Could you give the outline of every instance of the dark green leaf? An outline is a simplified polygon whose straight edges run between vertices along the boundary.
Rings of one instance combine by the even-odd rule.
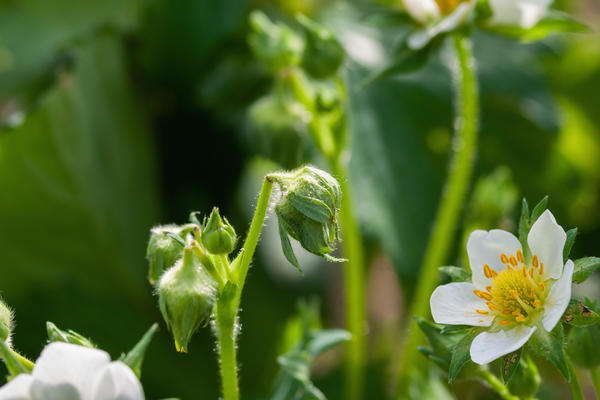
[[[471,344],[473,340],[478,333],[478,330],[472,329],[469,333],[464,336],[452,350],[452,355],[449,368],[449,372],[448,383],[452,383],[457,377],[462,369],[463,365],[470,360],[470,350]]]
[[[284,223],[282,219],[278,213],[278,223],[280,239],[283,252],[287,260],[294,266],[302,273],[302,269],[300,267],[297,259],[295,255],[288,236]]]
[[[158,329],[158,324],[154,323],[149,329],[143,336],[140,340],[121,360],[123,362],[131,368],[139,379],[141,378],[141,369],[146,351],[154,335]]]
[[[581,283],[588,279],[588,278],[600,265],[600,258],[596,257],[587,257],[578,259],[574,263],[573,282],[577,283]]]
[[[454,266],[445,266],[437,268],[439,271],[449,276],[453,282],[460,282],[471,281],[471,276],[470,272],[462,268]]]
[[[514,352],[508,354],[502,357],[502,361],[501,374],[504,384],[507,385],[510,381],[514,375],[518,368],[523,348],[522,347]]]
[[[566,262],[569,257],[572,248],[576,238],[578,232],[578,228],[573,228],[566,232],[567,236],[563,251],[563,261]]]
[[[563,321],[571,325],[579,327],[584,327],[592,325],[598,323],[600,320],[600,316],[590,308],[589,308],[580,301],[576,299],[571,299],[567,308],[562,318]]]

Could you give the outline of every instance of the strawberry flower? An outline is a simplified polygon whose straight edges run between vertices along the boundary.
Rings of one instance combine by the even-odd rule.
[[[511,233],[501,230],[477,230],[472,232],[467,243],[467,249],[472,275],[472,283],[458,282],[442,285],[436,288],[430,299],[431,312],[436,323],[456,325],[468,325],[489,328],[473,339],[470,350],[471,359],[476,363],[482,365],[521,348],[539,328],[550,332],[560,320],[571,298],[571,286],[574,264],[571,260],[563,261],[563,250],[567,236],[563,228],[557,224],[551,212],[546,210],[534,223],[527,237],[527,243],[531,253],[531,258],[526,260],[519,240]]]
[[[143,400],[144,396],[142,388],[137,378],[132,370],[122,362],[111,362],[109,354],[101,350],[60,342],[55,342],[48,345],[42,352],[35,364],[32,374],[20,374],[0,389],[0,400],[24,400],[47,399],[78,400]]]

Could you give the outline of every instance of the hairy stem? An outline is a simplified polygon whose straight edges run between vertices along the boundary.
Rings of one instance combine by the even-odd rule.
[[[222,392],[224,400],[239,400],[239,395],[236,354],[236,340],[235,323],[237,308],[232,307],[234,298],[223,296],[217,300],[215,311],[215,331],[217,338],[220,363],[220,371],[222,383]]]
[[[401,365],[399,371],[399,387],[403,392],[408,382],[408,371],[416,361],[417,348],[424,338],[412,321],[414,315],[424,317],[429,313],[429,298],[438,280],[438,267],[444,265],[454,237],[472,173],[477,141],[478,109],[478,92],[473,55],[469,38],[456,33],[453,39],[457,60],[454,77],[456,100],[455,106],[456,118],[456,129],[452,149],[452,159],[448,176],[425,255],[409,315],[411,321],[404,341]]]
[[[506,386],[493,374],[489,370],[485,369],[481,369],[479,373],[479,377],[489,385],[502,399],[507,400],[519,400],[519,397],[512,395]]]

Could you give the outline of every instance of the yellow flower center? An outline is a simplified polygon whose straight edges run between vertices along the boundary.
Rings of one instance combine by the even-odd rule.
[[[529,268],[525,263],[522,252],[518,250],[516,255],[501,254],[500,261],[507,266],[499,273],[485,264],[483,268],[484,275],[492,280],[492,284],[486,287],[486,291],[474,290],[475,295],[485,300],[488,308],[487,310],[475,310],[484,316],[490,314],[495,316],[495,322],[501,325],[505,325],[530,322],[541,311],[541,307],[550,289],[544,279],[544,264],[539,262],[537,255],[533,256]]]
[[[435,0],[440,9],[442,15],[447,15],[451,13],[451,12],[455,10],[459,3],[466,1],[467,0]]]

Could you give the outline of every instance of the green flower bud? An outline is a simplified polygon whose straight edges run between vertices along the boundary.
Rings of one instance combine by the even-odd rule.
[[[14,323],[13,318],[13,313],[0,299],[0,340],[10,345],[10,341]]]
[[[184,226],[172,225],[157,226],[151,229],[151,233],[147,249],[147,258],[149,262],[149,273],[148,277],[151,284],[155,284],[165,270],[174,265],[177,260],[181,258],[185,241],[185,237],[193,228],[193,224],[182,225]]]
[[[304,248],[310,252],[324,257],[332,261],[341,261],[327,254],[335,250],[335,244],[339,240],[338,213],[341,203],[341,190],[338,182],[331,175],[312,166],[305,166],[290,172],[270,174],[269,178],[279,185],[282,194],[275,206],[275,210],[278,217],[280,233],[284,253],[289,261],[299,269],[299,266],[288,240],[287,235],[299,241]]]
[[[208,219],[205,218],[203,223],[201,236],[202,244],[209,253],[218,255],[223,254],[230,254],[235,248],[237,237],[234,229],[226,218],[221,218],[218,208],[214,207]]]
[[[597,347],[600,342],[600,325],[595,324],[590,326],[581,328],[577,327],[573,327],[569,333],[567,341],[567,352],[575,364],[586,369],[594,369],[600,366],[600,354]]]
[[[96,345],[89,339],[83,336],[78,333],[71,330],[64,331],[60,329],[53,323],[48,321],[46,324],[48,339],[49,342],[62,342],[69,343],[91,348],[96,348]]]
[[[158,283],[157,289],[160,309],[168,328],[172,329],[176,350],[182,352],[187,352],[187,347],[193,333],[205,322],[209,319],[217,291],[216,284],[204,271],[201,264],[194,256],[191,247],[185,247],[183,254],[183,258],[177,261],[175,265],[165,272]]]
[[[303,15],[298,15],[296,19],[302,27],[304,32],[306,45],[303,53],[301,66],[307,72],[315,78],[320,79],[326,78],[335,74],[343,62],[345,55],[344,49],[331,31],[325,27],[311,20]]]
[[[265,14],[260,11],[253,11],[249,17],[249,23],[252,30],[248,40],[251,48],[257,57],[273,70],[276,71],[283,68],[299,64],[304,47],[304,42],[301,36],[287,26],[281,23],[273,23]]]
[[[541,380],[537,367],[533,361],[528,357],[526,362],[522,357],[519,362],[520,363],[519,368],[509,382],[508,387],[511,393],[521,398],[532,398],[538,390]]]

